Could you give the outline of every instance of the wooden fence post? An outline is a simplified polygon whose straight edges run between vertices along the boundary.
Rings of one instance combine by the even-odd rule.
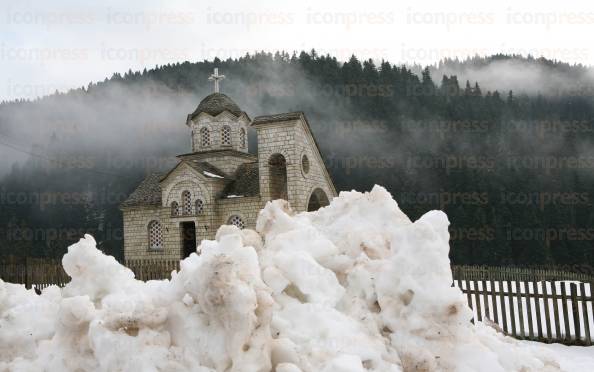
[[[561,286],[561,294],[563,306],[562,307],[563,315],[564,319],[565,337],[566,341],[571,339],[571,334],[569,326],[568,304],[566,292],[566,287],[565,282],[560,282]]]
[[[30,259],[31,258],[27,257],[25,259],[25,286],[28,290],[32,288],[32,269]]]
[[[507,312],[507,308],[504,295],[503,288],[503,280],[499,280],[498,282],[499,296],[501,309],[503,329],[506,334],[508,333]]]
[[[498,324],[499,324],[498,310],[497,301],[497,297],[495,287],[495,282],[489,278],[488,283],[489,281],[490,291],[492,296],[491,297],[491,303],[493,307],[493,321]]]
[[[572,312],[574,327],[575,335],[575,339],[578,343],[581,339],[581,331],[580,326],[578,306],[577,293],[577,285],[574,283],[570,283],[570,294],[572,305]]]
[[[511,333],[513,336],[517,336],[516,329],[515,314],[513,297],[513,292],[511,284],[511,281],[507,280],[506,279],[507,292],[508,296],[508,300],[510,311]]]
[[[535,303],[536,323],[536,331],[535,336],[537,340],[541,340],[544,332],[541,330],[543,329],[541,321],[541,317],[540,296],[540,292],[538,287],[538,283],[536,280],[532,280]]]
[[[561,339],[560,324],[561,318],[558,305],[558,301],[559,297],[557,295],[556,283],[555,281],[551,281],[551,287],[553,303],[553,312],[554,312],[553,316],[555,323],[555,338],[560,340]]]
[[[546,324],[546,327],[547,339],[550,343],[552,340],[552,328],[551,323],[552,325],[550,314],[549,298],[548,291],[547,282],[546,280],[542,282],[543,284],[543,299],[544,305],[545,319],[543,320]]]
[[[524,316],[523,306],[522,301],[522,294],[521,283],[518,278],[518,276],[516,276],[515,281],[517,301],[518,307],[519,329],[518,336],[525,337]]]
[[[531,297],[532,297],[530,291],[530,282],[525,280],[524,285],[525,283],[526,303],[528,326],[528,338],[530,339],[534,339],[533,326],[532,312]]]
[[[586,300],[585,283],[582,282],[580,285],[582,301],[581,303],[581,307],[584,321],[584,328],[585,344],[588,346],[592,345],[591,344],[591,337],[589,323],[588,309]],[[589,298],[592,299],[592,293]]]
[[[478,287],[479,282],[478,280],[474,280],[473,282],[475,291],[474,290],[474,295],[476,302],[477,317],[477,321],[482,321],[483,316],[482,318],[481,304],[480,299],[481,301],[481,294],[479,291],[479,285]]]

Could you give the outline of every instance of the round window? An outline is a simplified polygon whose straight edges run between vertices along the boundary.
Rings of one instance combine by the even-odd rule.
[[[310,165],[308,157],[304,154],[302,157],[301,161],[302,169],[304,174],[308,174],[310,169]]]

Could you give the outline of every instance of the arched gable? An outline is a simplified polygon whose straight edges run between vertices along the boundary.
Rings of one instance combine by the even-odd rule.
[[[181,193],[185,190],[190,191],[192,202],[198,198],[202,199],[206,203],[212,199],[207,187],[204,184],[203,176],[199,174],[188,165],[181,162],[162,182],[162,205],[166,207],[170,206],[172,201],[177,201],[180,206],[182,205],[181,200]]]
[[[172,201],[177,201],[181,207],[182,203],[181,196],[184,191],[189,191],[190,193],[192,202],[198,199],[202,199],[205,203],[211,198],[206,188],[202,185],[195,179],[181,179],[177,182],[172,183],[169,187],[163,191],[163,206],[167,206],[171,204]]]

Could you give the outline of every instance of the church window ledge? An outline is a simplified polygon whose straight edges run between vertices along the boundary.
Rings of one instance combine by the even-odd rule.
[[[182,213],[175,215],[170,216],[173,218],[181,218],[192,217],[196,217],[199,215],[194,212],[191,212],[186,214]]]

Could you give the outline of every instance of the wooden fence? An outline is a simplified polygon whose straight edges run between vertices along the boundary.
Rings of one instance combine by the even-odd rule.
[[[503,332],[520,339],[526,339],[544,342],[558,342],[566,344],[591,345],[593,341],[594,325],[594,314],[592,290],[594,286],[594,278],[590,274],[565,272],[553,270],[464,266],[452,267],[454,283],[466,295],[468,304],[473,309],[475,321],[483,321],[487,318],[498,325]]]
[[[133,271],[136,278],[145,281],[150,280],[169,279],[171,276],[171,272],[179,269],[180,260],[126,260],[125,265]]]
[[[33,285],[38,288],[42,289],[51,285],[57,285],[62,286],[66,284],[70,279],[63,269],[61,262],[57,260],[26,257],[16,257],[10,256],[0,258],[0,278],[7,282],[25,284],[27,288],[31,288]]]
[[[0,258],[0,279],[6,282],[25,284],[27,288],[32,288],[32,286],[42,289],[51,285],[64,286],[70,279],[63,269],[61,261],[53,259],[23,257],[5,256]],[[127,260],[125,264],[129,268],[134,272],[137,279],[145,281],[159,279],[170,279],[172,270],[179,270],[179,260]]]
[[[591,345],[594,340],[594,302],[592,290],[594,289],[594,276],[590,274],[569,272],[556,270],[469,266],[452,266],[454,284],[465,294],[468,303],[474,314],[474,320],[483,322],[487,318],[498,325],[502,332],[520,339],[527,339],[544,342],[558,342],[569,344]],[[44,288],[52,284],[63,286],[69,281],[60,261],[47,259],[3,257],[0,260],[0,278],[5,281],[24,284],[29,288],[34,285],[38,288]],[[179,270],[179,260],[128,260],[124,263],[135,273],[136,278],[141,280],[168,279],[173,270]]]

